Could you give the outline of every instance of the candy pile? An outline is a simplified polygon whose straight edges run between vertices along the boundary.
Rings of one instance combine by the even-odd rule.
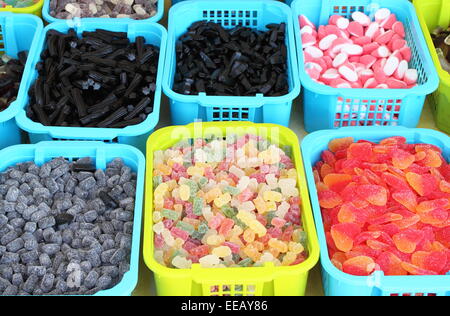
[[[284,23],[267,25],[267,31],[261,32],[247,27],[237,26],[232,29],[225,29],[220,24],[204,21],[200,21],[193,24],[184,35],[180,37],[176,47],[177,61],[177,67],[174,86],[174,91],[187,95],[195,95],[204,91],[207,95],[234,96],[253,96],[257,94],[262,94],[266,96],[279,96],[287,94],[289,90],[287,79],[287,50],[285,41],[286,27]]]
[[[442,27],[437,27],[431,34],[442,68],[446,71],[450,73],[450,26],[445,31]]]
[[[249,135],[241,137],[234,137],[206,140],[198,139],[191,143],[183,142],[168,150],[155,152],[153,230],[155,234],[155,259],[165,266],[179,268],[190,268],[193,263],[200,263],[203,268],[261,266],[266,262],[272,262],[277,266],[286,266],[299,264],[306,259],[306,233],[301,229],[299,192],[297,188],[297,172],[291,160],[283,150],[257,136]]]
[[[98,30],[91,32],[83,32],[82,37],[78,38],[74,30],[70,29],[67,34],[60,33],[55,30],[48,30],[47,35],[47,48],[41,55],[42,61],[36,65],[39,75],[30,91],[30,101],[27,110],[28,117],[47,126],[74,126],[108,128],[120,128],[141,123],[153,112],[154,97],[159,55],[159,48],[145,43],[145,38],[137,35],[135,43],[130,43],[126,33],[103,30]]]
[[[330,258],[337,268],[349,274],[366,276],[377,270],[382,270],[387,275],[429,275],[446,274],[450,269],[450,165],[444,160],[438,147],[426,144],[407,144],[404,137],[395,137],[384,139],[378,144],[365,141],[354,142],[353,137],[331,140],[328,150],[322,152],[322,160],[313,168],[322,214]]]
[[[90,17],[111,18],[130,18],[138,20],[147,19],[155,15],[157,11],[157,0],[50,0],[50,15],[58,19],[86,18]]]
[[[10,7],[19,8],[24,8],[32,6],[40,1],[41,0],[0,0],[0,7],[3,8],[10,6]]]
[[[0,60],[0,112],[6,109],[10,104],[16,100],[19,88],[20,83],[26,62],[28,54],[26,51],[18,52],[18,59],[13,59],[6,55],[3,55]]]
[[[384,8],[378,10],[374,16],[374,21],[364,13],[357,11],[352,14],[352,21],[339,15],[330,16],[329,25],[323,25],[318,28],[303,15],[299,17],[306,71],[313,80],[321,84],[327,85],[335,88],[402,89],[412,88],[416,85],[418,78],[418,70],[409,68],[412,52],[405,39],[405,31],[403,23],[397,20],[395,14]]]
[[[136,181],[136,174],[119,159],[112,161],[105,170],[97,170],[89,158],[83,158],[74,163],[70,163],[63,158],[56,158],[39,167],[32,162],[19,163],[0,174],[0,295],[62,295],[94,294],[99,291],[111,288],[120,282],[123,276],[129,269],[130,253],[132,238]]]

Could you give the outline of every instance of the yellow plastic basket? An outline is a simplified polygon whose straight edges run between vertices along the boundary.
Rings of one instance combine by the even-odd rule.
[[[415,5],[419,21],[423,32],[434,63],[440,79],[440,84],[438,90],[434,93],[430,95],[428,99],[434,114],[436,122],[438,128],[450,134],[450,74],[443,70],[439,61],[437,53],[430,34],[436,27],[440,26],[446,29],[450,24],[450,0],[414,0],[414,5]]]
[[[15,8],[11,6],[8,6],[4,8],[0,8],[0,12],[2,12],[6,11],[14,13],[31,14],[41,17],[42,17],[42,9],[44,2],[44,0],[40,0],[40,1],[33,5],[28,7],[22,8]]]
[[[147,143],[147,155],[144,235],[143,250],[144,260],[149,269],[154,272],[157,294],[164,296],[295,296],[300,296],[305,294],[309,270],[315,266],[319,258],[319,245],[313,219],[306,179],[297,136],[288,128],[271,124],[257,124],[249,122],[214,122],[212,123],[193,123],[186,126],[174,126],[161,129],[152,134]],[[291,146],[295,166],[298,171],[299,188],[302,201],[301,211],[303,227],[307,234],[308,259],[297,266],[281,267],[276,267],[271,263],[263,267],[209,269],[201,268],[198,264],[194,264],[192,269],[174,269],[163,266],[154,259],[154,234],[152,230],[153,222],[152,212],[153,208],[153,157],[155,151],[167,149],[183,139],[207,137],[209,135],[220,136],[218,135],[234,134],[238,135],[251,134],[262,136],[269,140],[274,141],[278,139],[281,146]]]

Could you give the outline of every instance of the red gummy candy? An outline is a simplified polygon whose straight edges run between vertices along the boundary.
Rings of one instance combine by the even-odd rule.
[[[418,230],[411,229],[407,229],[398,233],[393,236],[393,240],[398,250],[405,253],[409,254],[413,253],[416,249],[417,245],[421,242],[424,237],[424,233],[422,231]]]
[[[372,156],[372,144],[371,144],[367,142],[362,142],[364,143],[355,143],[351,144],[348,148],[347,154],[347,158],[352,159],[356,159],[362,161],[369,161],[371,156]]]
[[[398,191],[392,194],[392,198],[405,207],[409,210],[411,211],[415,211],[417,206],[417,198],[415,193],[411,190],[401,190],[403,191]]]
[[[328,147],[329,148],[331,152],[336,153],[339,151],[342,151],[347,149],[350,145],[354,143],[354,138],[352,137],[345,137],[347,138],[342,138],[334,139],[329,142]]]
[[[324,191],[318,192],[319,203],[321,207],[326,208],[333,208],[338,206],[342,204],[343,201],[339,194],[335,192],[330,190],[328,190]]]
[[[384,274],[388,276],[396,276],[407,275],[407,271],[401,266],[402,260],[399,258],[394,254],[392,252],[386,251],[387,252],[383,252],[380,256],[379,255],[375,262],[379,265],[382,271],[384,271]]]
[[[342,205],[342,206],[339,210],[337,217],[339,222],[342,223],[356,223],[362,226],[367,220],[368,216],[368,214],[366,210],[357,208],[351,203],[346,203]]]
[[[337,249],[344,252],[348,252],[353,248],[354,242],[355,237],[361,232],[361,228],[357,225],[352,223],[342,223],[340,224],[336,224],[331,227],[331,235],[335,244]]]
[[[448,271],[443,271],[447,265],[447,256],[446,252],[442,251],[435,251],[429,252],[421,251],[417,251],[412,255],[411,259],[411,263],[423,269],[433,271],[439,274],[447,272]]]
[[[366,256],[358,256],[349,259],[344,262],[342,266],[344,272],[350,274],[358,276],[367,276],[371,274],[375,271],[376,265],[375,261],[371,258]]]
[[[324,177],[323,182],[328,186],[330,190],[337,192],[340,192],[345,189],[345,188],[352,180],[352,176],[350,175],[346,175],[333,173],[329,173],[331,174],[328,174]]]
[[[436,179],[433,175],[429,174],[425,174],[421,175],[413,172],[410,172],[406,174],[406,178],[410,186],[421,196],[426,196],[433,192],[433,191],[438,190],[438,183]]]
[[[417,266],[406,262],[402,262],[401,264],[403,269],[404,269],[409,273],[413,275],[437,275],[437,273],[433,271],[429,270],[423,269]]]
[[[409,153],[403,150],[398,149],[393,152],[392,160],[393,166],[402,170],[409,168],[415,161],[415,155]]]
[[[388,194],[387,190],[383,187],[378,185],[361,185],[358,190],[357,193],[361,198],[366,200],[368,202],[373,205],[380,206],[384,206],[387,202]]]

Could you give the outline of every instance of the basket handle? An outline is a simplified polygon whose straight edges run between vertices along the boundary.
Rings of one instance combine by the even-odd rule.
[[[450,277],[450,272],[445,276],[440,275],[438,276],[428,276],[405,283],[405,276],[393,276],[385,277],[383,271],[376,271],[367,280],[367,285],[379,290],[381,295],[390,295],[394,294],[402,296],[402,295],[407,294],[414,296],[420,293],[425,296],[430,294],[445,295],[449,288],[449,281],[444,281]]]
[[[322,25],[326,24],[329,18],[329,9],[331,5],[331,4],[330,0],[322,0],[321,4],[321,8],[319,17],[319,21],[318,25]]]
[[[450,24],[450,1],[446,0],[441,0],[441,7],[438,21],[438,25],[446,27],[444,26],[446,26]]]
[[[240,108],[238,107],[257,108],[262,107],[266,103],[262,94],[259,94],[254,97],[242,97],[228,96],[218,97],[208,96],[204,93],[200,93],[198,98],[199,102],[202,107],[233,107]],[[235,101],[238,97],[240,101]]]
[[[206,284],[225,285],[229,285],[255,283],[263,283],[272,281],[274,277],[275,267],[272,263],[268,262],[264,267],[250,268],[253,270],[249,273],[248,268],[233,268],[232,273],[227,273],[224,271],[229,271],[229,268],[219,269],[203,268],[198,264],[192,264],[192,270],[193,280],[197,283],[204,285]]]

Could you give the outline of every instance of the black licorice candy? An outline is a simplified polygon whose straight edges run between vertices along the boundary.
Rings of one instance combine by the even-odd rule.
[[[203,91],[208,95],[221,95],[252,96],[260,93],[266,96],[278,96],[290,93],[287,79],[287,50],[285,41],[286,37],[286,23],[266,25],[268,31],[259,31],[239,25],[231,29],[225,29],[219,24],[212,22],[200,21],[194,23],[189,27],[187,32],[180,37],[176,45],[177,66],[173,88],[176,92],[187,95],[195,95]]]
[[[156,88],[156,71],[158,67],[159,48],[145,43],[145,38],[141,36],[136,37],[136,43],[130,43],[125,32],[114,32],[106,30],[98,30],[90,32],[83,32],[82,36],[78,39],[76,32],[72,29],[65,34],[54,30],[48,30],[45,49],[41,54],[42,61],[37,64],[38,77],[29,92],[30,100],[26,113],[33,120],[51,126],[77,126],[109,128],[116,128],[139,124],[153,111],[154,96]],[[143,107],[141,104],[143,99],[149,100]],[[128,105],[132,105],[134,110],[128,111]],[[132,115],[128,120],[123,118]]]

